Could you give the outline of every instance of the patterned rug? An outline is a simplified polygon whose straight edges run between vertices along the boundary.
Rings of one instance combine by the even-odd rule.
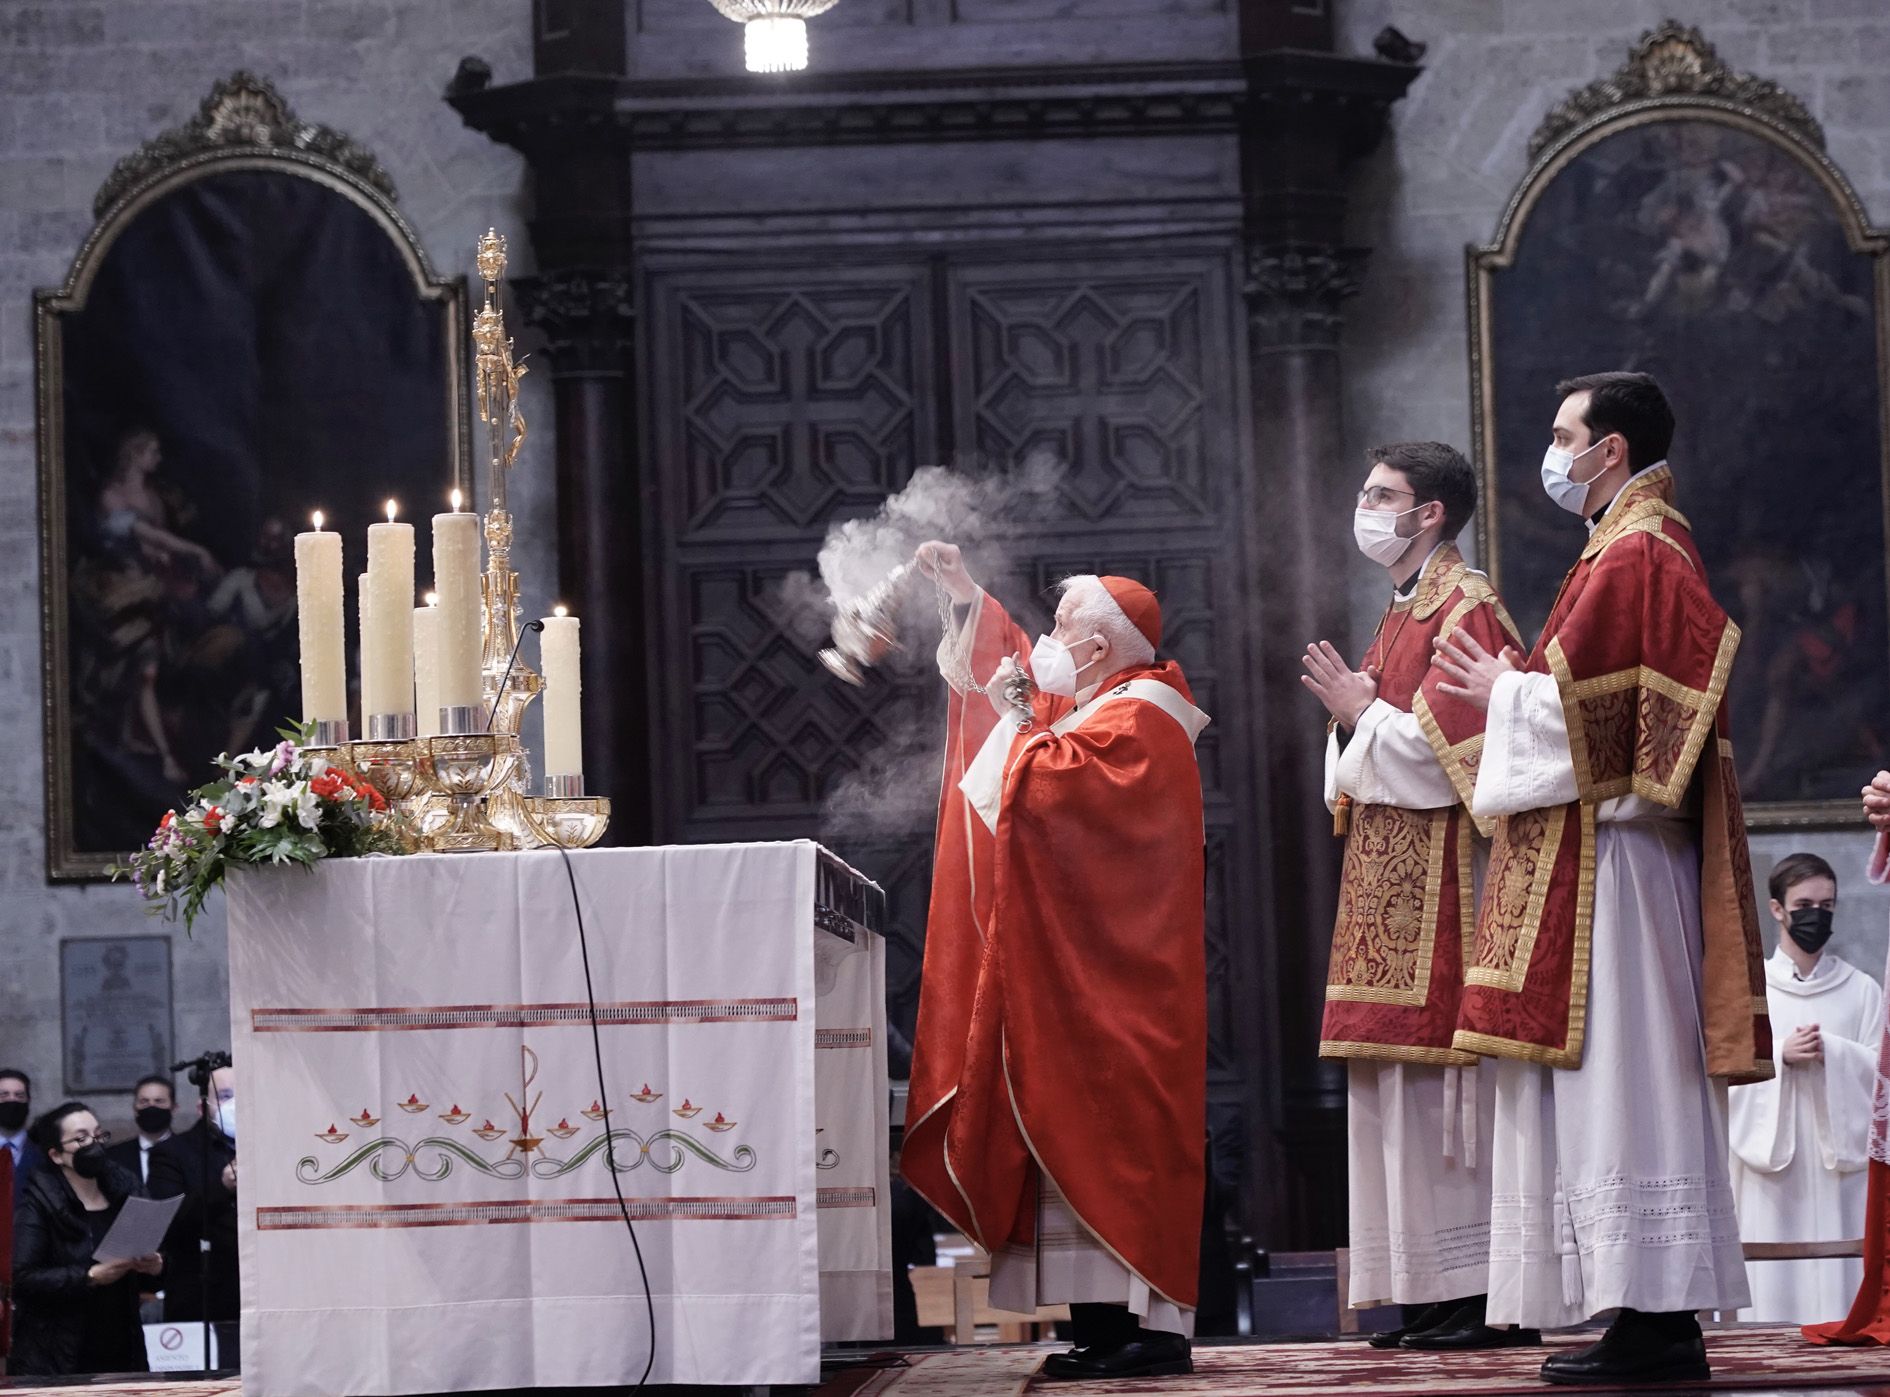
[[[1544,1348],[1451,1355],[1380,1352],[1359,1341],[1250,1345],[1196,1345],[1192,1377],[1087,1384],[1032,1380],[1038,1366],[1058,1346],[986,1347],[913,1355],[910,1367],[880,1371],[851,1390],[855,1397],[1018,1397],[1028,1389],[1031,1397],[1130,1397],[1138,1393],[1165,1397],[1332,1397],[1396,1397],[1417,1393],[1449,1393],[1472,1397],[1502,1397],[1559,1391],[1542,1383],[1537,1371],[1547,1352],[1592,1341],[1592,1334],[1551,1337]],[[1709,1332],[1707,1342],[1714,1377],[1708,1385],[1688,1384],[1687,1392],[1890,1386],[1890,1355],[1881,1349],[1841,1349],[1808,1345],[1791,1326],[1752,1326]]]

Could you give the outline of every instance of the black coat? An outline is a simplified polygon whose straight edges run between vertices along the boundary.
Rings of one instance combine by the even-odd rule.
[[[204,1319],[199,1265],[201,1232],[207,1198],[209,1252],[207,1262],[210,1295],[209,1320],[236,1320],[241,1306],[237,1253],[237,1197],[222,1182],[223,1169],[235,1158],[235,1147],[220,1131],[201,1123],[160,1143],[151,1153],[148,1193],[154,1199],[183,1195],[184,1201],[172,1223],[164,1245],[165,1320],[169,1322]]]
[[[60,1169],[48,1166],[37,1170],[25,1183],[14,1220],[13,1291],[16,1307],[8,1373],[46,1376],[90,1372],[143,1372],[147,1368],[138,1308],[139,1285],[155,1283],[135,1273],[107,1286],[93,1286],[88,1278],[95,1248],[84,1208]],[[126,1197],[142,1192],[134,1175],[112,1163],[99,1181],[114,1220]]]

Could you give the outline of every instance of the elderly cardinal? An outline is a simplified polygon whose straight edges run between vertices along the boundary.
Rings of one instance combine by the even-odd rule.
[[[1045,1375],[1073,1380],[1189,1373],[1204,1173],[1205,1029],[1203,802],[1194,744],[1206,723],[1176,662],[1156,660],[1163,629],[1156,594],[1130,578],[1081,575],[1063,582],[1053,631],[1032,645],[1004,609],[972,580],[955,545],[929,541],[915,555],[949,607],[938,662],[952,694],[903,1168],[913,1187],[992,1256],[991,1304],[1012,1311],[1069,1303],[1077,1348],[1046,1361]]]

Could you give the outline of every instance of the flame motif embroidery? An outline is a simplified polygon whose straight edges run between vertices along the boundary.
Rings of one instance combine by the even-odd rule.
[[[335,1125],[331,1123],[326,1132],[317,1133],[315,1137],[330,1144],[340,1144],[350,1137],[348,1133],[338,1131]]]
[[[378,1123],[380,1118],[372,1115],[370,1110],[366,1106],[358,1116],[350,1118],[352,1123],[364,1129],[369,1128]]]
[[[703,1108],[693,1105],[686,1096],[684,1101],[680,1107],[676,1108],[673,1113],[679,1118],[690,1119],[700,1114]]]
[[[707,1123],[705,1128],[717,1132],[723,1132],[735,1128],[738,1122],[727,1120],[722,1113],[718,1112],[713,1120]]]
[[[475,1128],[473,1133],[483,1140],[490,1141],[505,1135],[506,1131],[502,1128],[498,1127],[488,1118],[483,1126]]]
[[[567,1139],[578,1132],[580,1128],[570,1125],[567,1118],[561,1117],[557,1125],[548,1128],[546,1132],[557,1139]]]
[[[590,1107],[580,1112],[582,1116],[593,1121],[603,1120],[607,1113],[601,1106],[600,1101],[594,1100]]]
[[[428,1109],[428,1103],[420,1101],[416,1094],[410,1094],[409,1098],[405,1101],[397,1103],[400,1109],[411,1114],[418,1114]]]
[[[632,1099],[642,1104],[651,1104],[662,1098],[663,1094],[652,1091],[651,1087],[645,1081],[639,1093],[633,1094]]]
[[[450,1111],[439,1115],[439,1119],[450,1125],[460,1125],[470,1118],[470,1114],[462,1110],[458,1104],[454,1102]]]

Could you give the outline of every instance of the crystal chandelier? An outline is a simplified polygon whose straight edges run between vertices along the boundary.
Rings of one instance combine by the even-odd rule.
[[[780,72],[801,70],[807,68],[809,50],[806,19],[820,14],[831,8],[839,0],[709,0],[720,13],[743,26],[746,68],[753,72]]]

